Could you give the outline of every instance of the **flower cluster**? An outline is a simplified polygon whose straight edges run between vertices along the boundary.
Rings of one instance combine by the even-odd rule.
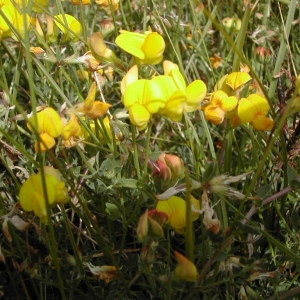
[[[34,146],[36,152],[44,152],[54,147],[56,143],[55,139],[61,136],[63,140],[63,146],[70,147],[75,145],[77,140],[83,139],[87,134],[83,127],[81,125],[78,115],[91,118],[93,120],[97,118],[105,116],[110,106],[110,104],[95,100],[96,96],[96,85],[94,82],[90,88],[88,95],[83,103],[78,104],[68,110],[69,120],[61,117],[57,111],[50,107],[46,108],[32,116],[28,120],[28,127],[30,131],[37,135],[37,139]],[[105,121],[106,130],[110,132],[109,124]]]
[[[137,126],[141,130],[145,129],[153,114],[160,114],[169,118],[173,121],[181,121],[182,117],[185,112],[191,112],[196,110],[206,94],[206,84],[201,80],[196,80],[187,86],[183,76],[180,71],[177,65],[169,61],[163,61],[164,75],[155,76],[151,79],[138,79],[138,68],[136,65],[131,68],[121,82],[122,99],[123,103],[128,110],[131,123]]]
[[[267,99],[258,93],[253,93],[247,96],[243,95],[243,88],[252,78],[247,72],[234,72],[233,73],[226,75],[217,83],[215,91],[211,94],[209,103],[203,108],[206,119],[217,125],[222,123],[225,117],[231,119],[233,126],[245,123],[251,123],[256,130],[271,130],[273,127],[273,120],[268,117],[267,116],[270,107]]]

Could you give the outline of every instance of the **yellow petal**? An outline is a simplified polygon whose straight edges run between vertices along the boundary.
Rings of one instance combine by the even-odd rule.
[[[158,112],[161,114],[168,117],[175,122],[177,122],[181,121],[184,109],[184,105],[186,100],[186,97],[184,92],[180,90],[176,90],[167,101],[165,107],[164,107]]]
[[[82,28],[81,24],[76,18],[71,15],[67,14],[59,14],[54,17],[54,21],[55,25],[59,28],[64,35],[66,39],[70,39],[74,41],[77,41],[82,32]]]
[[[56,142],[55,143],[55,139],[46,132],[39,134],[39,141],[36,141],[34,146],[35,152],[40,152],[38,151],[45,152],[54,147]]]
[[[165,101],[163,93],[159,86],[155,82],[150,80],[142,79],[143,80],[138,80],[129,85],[125,91],[123,98],[123,102],[125,107],[129,108],[136,103],[138,103],[146,107],[147,105],[147,108],[151,114],[156,113],[159,109],[165,105]]]
[[[262,115],[258,115],[253,121],[252,124],[255,129],[263,131],[263,130],[270,131],[271,131],[274,125],[274,124],[273,120],[267,117]]]
[[[262,115],[266,115],[268,112],[270,108],[269,104],[266,98],[263,97],[258,94],[250,94],[247,98],[248,100],[253,102],[255,104],[257,112]]]
[[[43,187],[42,178],[40,173],[33,175],[26,180],[22,186],[20,190],[19,197],[20,203],[23,209],[27,211],[34,211],[39,217],[45,219],[46,215],[47,216],[45,195]],[[48,201],[50,205],[54,203],[55,199],[55,190],[53,184],[53,176],[49,176],[45,175],[46,191]]]
[[[151,116],[147,109],[143,106],[139,104],[134,104],[136,105],[131,106],[129,110],[129,115],[131,123],[137,126],[139,130],[142,130],[146,128]]]
[[[147,35],[134,32],[124,31],[126,30],[120,30],[120,35],[118,35],[115,41],[116,44],[122,49],[132,55],[140,59],[144,59],[145,55],[142,49],[142,47],[146,38],[146,36]]]
[[[88,95],[87,96],[83,104],[83,111],[81,112],[85,113],[90,110],[92,109],[94,101],[95,101],[96,96],[97,86],[95,82],[93,82],[89,89]]]
[[[255,107],[254,103],[247,98],[244,98],[240,99],[238,107],[238,115],[239,119],[243,122],[251,122],[254,120],[255,116],[257,113],[256,107]]]
[[[114,54],[111,49],[108,48],[105,43],[104,40],[102,33],[98,32],[94,33],[93,33],[89,40],[89,43],[92,54],[98,59],[100,60],[102,59],[106,59],[106,60],[111,58],[115,55]]]
[[[225,80],[226,84],[232,88],[234,90],[238,89],[240,87],[248,82],[252,79],[250,75],[248,73],[244,72],[233,72],[227,76]]]
[[[198,277],[198,274],[196,266],[188,259],[183,255],[180,253],[176,251],[174,251],[174,253],[178,263],[178,265],[175,270],[174,273],[176,279],[187,281],[196,281]]]
[[[121,82],[121,91],[122,95],[124,94],[127,87],[132,83],[138,80],[138,67],[139,66],[135,65],[134,66],[130,68],[130,69],[123,78]]]
[[[220,107],[216,105],[210,104],[211,105],[207,105],[204,109],[204,112],[206,120],[210,121],[214,124],[217,125],[222,123],[224,119],[225,115],[225,113]]]
[[[233,110],[237,105],[238,104],[238,100],[235,96],[231,96],[224,99],[224,100],[221,104],[220,108],[226,112]]]
[[[42,133],[46,132],[47,133],[54,138],[59,136],[60,135],[62,131],[63,125],[62,121],[58,113],[52,108],[48,107],[43,110],[42,111],[37,113],[36,118],[33,115],[28,121],[28,126],[31,131],[35,133]],[[37,120],[37,124],[35,124],[35,120]]]
[[[173,196],[167,200],[161,201],[159,201],[156,207],[158,211],[166,213],[169,217],[169,222],[172,228],[177,232],[181,234],[183,234],[185,229],[186,223],[186,201],[179,197]]]
[[[269,107],[268,101],[263,97],[257,94],[252,94],[247,97],[248,98],[243,98],[239,101],[238,110],[238,115],[241,121],[244,122],[252,122],[257,115],[261,115],[265,116],[268,113]]]
[[[186,99],[187,104],[185,110],[188,112],[195,111],[206,95],[207,91],[207,89],[205,83],[201,80],[196,80],[191,83],[191,84],[190,83],[186,89],[186,93],[187,101]]]
[[[99,101],[95,101],[91,110],[87,112],[86,111],[86,115],[90,117],[92,119],[98,118],[99,117],[103,117],[108,111],[111,106],[111,104]]]
[[[63,127],[62,136],[65,141],[71,137],[78,137],[83,134],[82,133],[81,127],[75,114],[72,114],[70,119],[68,123]]]
[[[165,44],[164,40],[162,36],[156,32],[150,32],[146,37],[143,44],[141,49],[144,53],[145,56],[143,60],[143,63],[148,64],[157,64],[161,62],[163,57],[163,53],[165,49]]]
[[[184,90],[186,89],[186,84],[185,80],[178,67],[176,68],[171,69],[168,75],[169,76],[172,78],[177,88],[177,89]]]

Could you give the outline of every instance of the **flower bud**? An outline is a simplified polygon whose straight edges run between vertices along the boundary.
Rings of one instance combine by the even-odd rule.
[[[164,180],[179,179],[183,177],[184,176],[185,168],[184,164],[182,160],[182,159],[175,155],[171,154],[162,153],[156,162],[157,167],[154,170],[154,175],[160,175],[163,179]]]
[[[183,255],[180,253],[176,251],[174,251],[174,253],[178,263],[178,265],[174,271],[175,279],[177,279],[187,281],[197,281],[198,274],[197,269],[193,262],[192,262]]]

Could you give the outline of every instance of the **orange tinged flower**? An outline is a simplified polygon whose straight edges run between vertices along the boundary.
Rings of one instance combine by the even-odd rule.
[[[96,96],[97,86],[95,82],[94,81],[90,88],[87,96],[84,102],[76,105],[74,108],[75,111],[79,112],[84,114],[92,119],[96,119],[96,118],[105,116],[111,106],[111,104],[110,104],[96,100],[95,101]]]
[[[177,251],[174,251],[175,256],[178,263],[178,264],[174,272],[175,279],[186,281],[197,281],[198,275],[197,269],[195,265],[187,258],[183,255]]]
[[[227,112],[231,111],[236,107],[238,103],[238,99],[234,96],[229,97],[226,93],[221,90],[218,90],[212,93],[210,103],[205,107],[204,108],[204,112],[206,119],[217,125],[222,123]]]

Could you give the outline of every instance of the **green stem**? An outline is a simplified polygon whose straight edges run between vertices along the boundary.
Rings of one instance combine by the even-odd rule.
[[[273,72],[273,77],[271,82],[270,85],[268,94],[269,98],[273,98],[275,94],[276,87],[277,85],[278,75],[280,72],[283,61],[284,60],[288,45],[287,44],[287,40],[290,34],[292,23],[294,19],[295,9],[296,11],[297,0],[293,0],[290,2],[288,14],[284,28],[284,36],[281,40],[280,47],[277,56],[277,58]]]
[[[186,218],[185,239],[185,247],[186,257],[192,262],[194,262],[194,231],[192,217],[192,212],[191,191],[191,182],[189,174],[189,172],[186,168],[185,172],[186,184]]]
[[[236,47],[239,49],[243,49],[245,42],[246,35],[249,22],[252,10],[250,5],[249,3],[246,7],[246,8],[242,21],[240,30],[236,40]],[[240,69],[241,58],[239,54],[235,52],[232,71],[239,71]]]
[[[140,180],[141,176],[141,173],[139,160],[138,153],[138,149],[136,141],[136,130],[137,130],[135,126],[133,125],[131,125],[132,138],[133,142],[133,158],[134,164],[137,174],[137,175]]]

